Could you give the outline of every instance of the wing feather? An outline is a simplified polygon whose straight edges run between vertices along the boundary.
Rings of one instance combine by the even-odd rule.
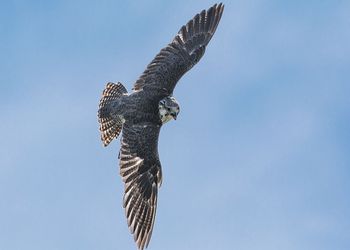
[[[171,43],[161,50],[147,67],[141,76],[136,82],[133,89],[135,91],[145,90],[147,89],[166,90],[168,94],[172,94],[178,80],[201,59],[205,51],[205,48],[215,32],[222,15],[225,6],[221,3],[220,4],[216,4],[207,10],[202,11],[181,28]]]
[[[149,243],[153,228],[157,204],[157,198],[158,188],[161,182],[161,167],[158,155],[157,145],[160,127],[159,125],[155,125],[150,123],[134,124],[124,123],[123,128],[120,155],[120,174],[125,185],[125,189],[123,201],[128,224],[130,231],[134,235],[134,239],[140,249],[143,250]]]

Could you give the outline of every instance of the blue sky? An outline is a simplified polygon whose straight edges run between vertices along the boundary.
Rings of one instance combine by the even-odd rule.
[[[182,108],[177,121],[166,124],[161,131],[159,151],[163,167],[164,182],[160,191],[156,223],[149,249],[168,249],[311,250],[350,250],[350,97],[350,2],[341,0],[297,1],[250,0],[225,2],[225,11],[217,31],[200,63],[182,78],[174,93]],[[214,1],[110,1],[14,1],[0,3],[0,110],[2,117],[0,125],[0,249],[13,250],[81,250],[106,250],[135,249],[121,205],[123,185],[118,173],[117,153],[119,149],[119,140],[104,149],[100,142],[96,115],[99,98],[107,81],[121,81],[129,89],[158,51],[170,41],[182,25],[202,9],[209,8]]]

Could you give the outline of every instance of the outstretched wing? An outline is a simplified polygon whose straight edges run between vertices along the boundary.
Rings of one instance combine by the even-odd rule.
[[[149,244],[152,232],[155,218],[157,203],[157,192],[161,182],[161,165],[159,159],[157,146],[160,126],[151,123],[131,124],[127,122],[123,126],[120,156],[120,173],[125,184],[125,191],[123,205],[125,209],[128,225],[136,243],[141,250]]]
[[[205,47],[209,42],[215,32],[222,15],[225,6],[221,3],[218,5],[216,4],[207,10],[203,10],[200,14],[198,14],[184,26],[180,30],[171,43],[161,50],[149,65],[141,76],[136,82],[134,86],[134,91],[139,91],[147,88],[159,90],[166,90],[168,94],[172,93],[178,80],[201,59],[205,51]]]

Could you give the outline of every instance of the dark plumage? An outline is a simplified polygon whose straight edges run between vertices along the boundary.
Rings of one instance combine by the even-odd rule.
[[[129,95],[121,83],[108,83],[101,99],[98,114],[102,141],[106,147],[122,130],[121,149],[119,154],[120,164],[120,174],[125,184],[125,191],[123,203],[125,210],[128,224],[139,249],[143,249],[148,246],[152,232],[155,218],[157,203],[157,193],[162,181],[162,174],[158,151],[158,139],[161,126],[179,113],[179,106],[172,94],[176,84],[181,77],[198,62],[203,55],[206,47],[215,32],[225,7],[221,3],[199,13],[185,25],[180,30],[171,43],[159,52],[134,85],[133,92]]]

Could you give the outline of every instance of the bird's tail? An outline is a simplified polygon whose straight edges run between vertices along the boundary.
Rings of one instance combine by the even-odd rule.
[[[126,88],[120,82],[116,83],[109,82],[103,92],[102,97],[100,101],[98,113],[98,120],[100,125],[99,129],[101,133],[101,139],[105,147],[115,138],[117,138],[121,131],[123,122],[121,117],[116,115],[112,115],[111,111],[113,110],[112,105],[122,96],[127,93]]]

